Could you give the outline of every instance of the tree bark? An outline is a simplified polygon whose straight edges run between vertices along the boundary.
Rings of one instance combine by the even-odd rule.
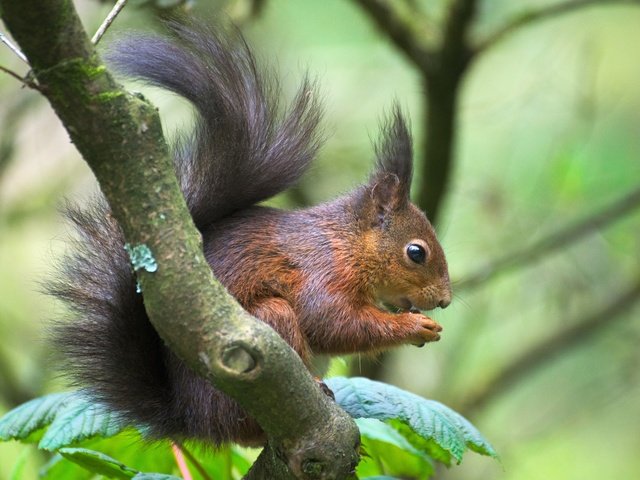
[[[154,267],[142,268],[138,273],[149,317],[163,339],[191,368],[233,397],[256,419],[267,433],[270,445],[251,478],[267,478],[262,472],[271,470],[281,472],[282,479],[349,478],[357,461],[358,432],[354,422],[319,390],[296,354],[272,329],[248,315],[214,277],[202,253],[200,236],[192,222],[177,182],[156,109],[142,98],[129,94],[115,82],[90,43],[70,0],[0,0],[1,14],[6,25],[28,58],[41,92],[46,96],[67,130],[72,140],[93,171],[130,246],[141,248],[150,254]]]

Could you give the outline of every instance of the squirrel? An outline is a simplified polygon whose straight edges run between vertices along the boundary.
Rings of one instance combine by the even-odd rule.
[[[313,91],[316,84],[305,77],[288,109],[279,109],[277,81],[259,69],[251,51],[239,32],[230,32],[193,20],[165,20],[166,32],[159,34],[134,34],[116,41],[106,54],[107,61],[121,74],[176,93],[196,107],[194,130],[180,134],[172,145],[176,174],[193,219],[202,236],[205,256],[217,278],[249,313],[274,328],[310,369],[314,355],[377,352],[395,346],[437,341],[442,327],[419,311],[450,305],[451,291],[445,254],[428,219],[409,199],[412,170],[412,140],[405,118],[396,103],[382,129],[373,171],[365,184],[332,201],[305,209],[289,211],[257,205],[296,183],[309,166],[320,145],[321,106]],[[261,428],[236,402],[190,370],[162,341],[145,314],[143,293],[136,292],[136,279],[124,247],[124,235],[101,195],[83,207],[67,205],[66,214],[79,234],[74,250],[60,261],[59,273],[48,287],[49,293],[63,300],[74,314],[71,321],[57,321],[53,327],[54,349],[62,354],[68,374],[94,398],[117,412],[125,422],[143,426],[151,437],[202,440],[214,445],[230,442],[252,445],[265,441]]]

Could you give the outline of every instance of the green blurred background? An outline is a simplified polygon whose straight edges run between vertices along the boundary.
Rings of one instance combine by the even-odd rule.
[[[441,342],[419,349],[409,346],[387,355],[376,370],[381,379],[459,409],[483,432],[501,454],[501,464],[470,453],[461,466],[439,472],[436,478],[521,480],[530,479],[640,479],[640,328],[637,285],[640,274],[640,212],[638,208],[540,258],[472,287],[465,278],[510,251],[536,251],[536,241],[592,216],[640,186],[640,7],[601,4],[524,28],[487,51],[468,72],[460,98],[453,175],[436,228],[448,256],[456,300],[447,310],[433,313],[445,329]],[[64,198],[81,199],[95,189],[95,182],[45,100],[7,75],[1,75],[0,88],[0,414],[35,395],[65,388],[49,361],[45,337],[47,321],[62,310],[38,291],[64,250],[68,231],[57,210]],[[306,68],[319,77],[326,102],[325,130],[328,139],[315,166],[295,193],[275,199],[276,205],[326,201],[366,179],[373,155],[371,145],[382,115],[396,98],[411,116],[418,159],[422,153],[424,91],[417,72],[355,3],[347,0],[269,0],[257,18],[244,18],[242,0],[215,5],[237,19],[259,55],[280,70],[285,91],[291,92]],[[484,0],[471,33],[481,39],[524,9],[554,3],[540,1]],[[189,111],[181,101],[161,91],[144,89],[160,109],[168,134],[189,123]],[[103,40],[150,23],[153,14],[133,1]],[[94,32],[111,6],[95,0],[75,1],[88,30]],[[13,464],[26,447],[13,443],[0,445],[0,480],[8,479]],[[431,19],[440,22],[448,1],[423,1],[419,4]],[[0,65],[24,73],[26,68],[8,49],[1,47]],[[354,374],[367,369],[367,360],[350,359]],[[628,289],[627,309],[617,313],[618,298]],[[24,478],[36,478],[37,464],[31,458]],[[208,0],[199,0],[197,8],[210,9]],[[416,185],[430,172],[418,171]],[[581,327],[593,315],[596,321]],[[514,370],[508,379],[501,372]]]

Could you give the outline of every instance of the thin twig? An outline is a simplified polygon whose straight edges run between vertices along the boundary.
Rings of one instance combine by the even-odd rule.
[[[35,90],[40,91],[40,89],[39,85],[38,85],[32,81],[26,79],[21,76],[15,72],[9,69],[2,66],[0,66],[0,71],[2,71],[13,77],[23,84],[24,85]]]
[[[567,1],[558,3],[537,10],[524,12],[516,16],[509,22],[501,27],[478,44],[475,49],[475,53],[480,53],[485,51],[519,29],[530,24],[547,19],[554,18],[566,13],[570,13],[585,7],[596,5],[619,4],[640,5],[640,0],[569,0]]]
[[[26,80],[18,74],[15,72],[9,69],[2,66],[0,66],[0,70],[8,74],[16,79],[21,82],[26,84]]]
[[[100,40],[117,16],[127,3],[127,0],[118,0],[114,6],[96,32],[90,41],[96,46]]]
[[[560,330],[546,340],[524,351],[491,379],[481,388],[471,395],[460,410],[467,415],[471,412],[482,407],[489,401],[521,381],[530,377],[533,371],[538,370],[543,366],[557,357],[593,338],[605,328],[611,328],[613,322],[625,318],[623,314],[629,311],[640,299],[640,279],[637,279],[627,290],[599,309],[579,319],[569,322],[569,327]]]
[[[476,271],[466,276],[460,281],[455,283],[456,291],[469,290],[478,287],[498,275],[526,265],[546,256],[552,252],[567,246],[587,235],[607,227],[627,214],[631,213],[640,206],[640,188],[636,188],[609,206],[578,222],[558,230],[521,249],[514,251],[494,260]]]
[[[171,446],[175,461],[182,476],[183,480],[193,480],[193,478],[186,463],[183,453],[180,446],[179,447],[176,443],[172,443]]]
[[[28,60],[27,58],[22,51],[9,40],[4,34],[0,33],[0,41],[6,45],[23,61],[28,64]]]
[[[175,443],[180,449],[184,455],[193,465],[202,477],[205,480],[213,480],[212,478],[205,469],[202,465],[197,459],[183,444]]]

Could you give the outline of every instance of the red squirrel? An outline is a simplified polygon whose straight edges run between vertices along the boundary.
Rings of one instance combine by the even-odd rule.
[[[256,205],[293,185],[306,170],[320,145],[318,127],[322,112],[312,82],[305,79],[288,109],[277,108],[278,87],[274,79],[259,70],[250,49],[238,33],[224,34],[219,29],[192,20],[166,21],[166,34],[133,35],[120,40],[107,52],[107,62],[123,74],[169,90],[189,100],[197,110],[194,130],[180,135],[173,148],[178,178],[193,219],[203,238],[204,253],[215,275],[248,312],[273,327],[310,368],[313,355],[375,352],[403,344],[419,345],[439,339],[440,325],[418,311],[448,306],[452,297],[445,255],[427,218],[409,199],[412,171],[412,140],[402,113],[395,105],[376,146],[376,164],[366,184],[331,202],[300,210],[288,211]],[[204,440],[216,446],[229,441],[250,444],[262,441],[261,428],[233,400],[190,371],[161,341],[148,319],[124,245],[123,234],[100,195],[88,206],[68,208],[67,214],[80,234],[75,250],[61,263],[61,275],[49,286],[50,292],[65,301],[75,314],[73,319],[55,324],[54,343],[65,359],[68,374],[93,397],[118,412],[124,421],[143,426],[151,436]]]

